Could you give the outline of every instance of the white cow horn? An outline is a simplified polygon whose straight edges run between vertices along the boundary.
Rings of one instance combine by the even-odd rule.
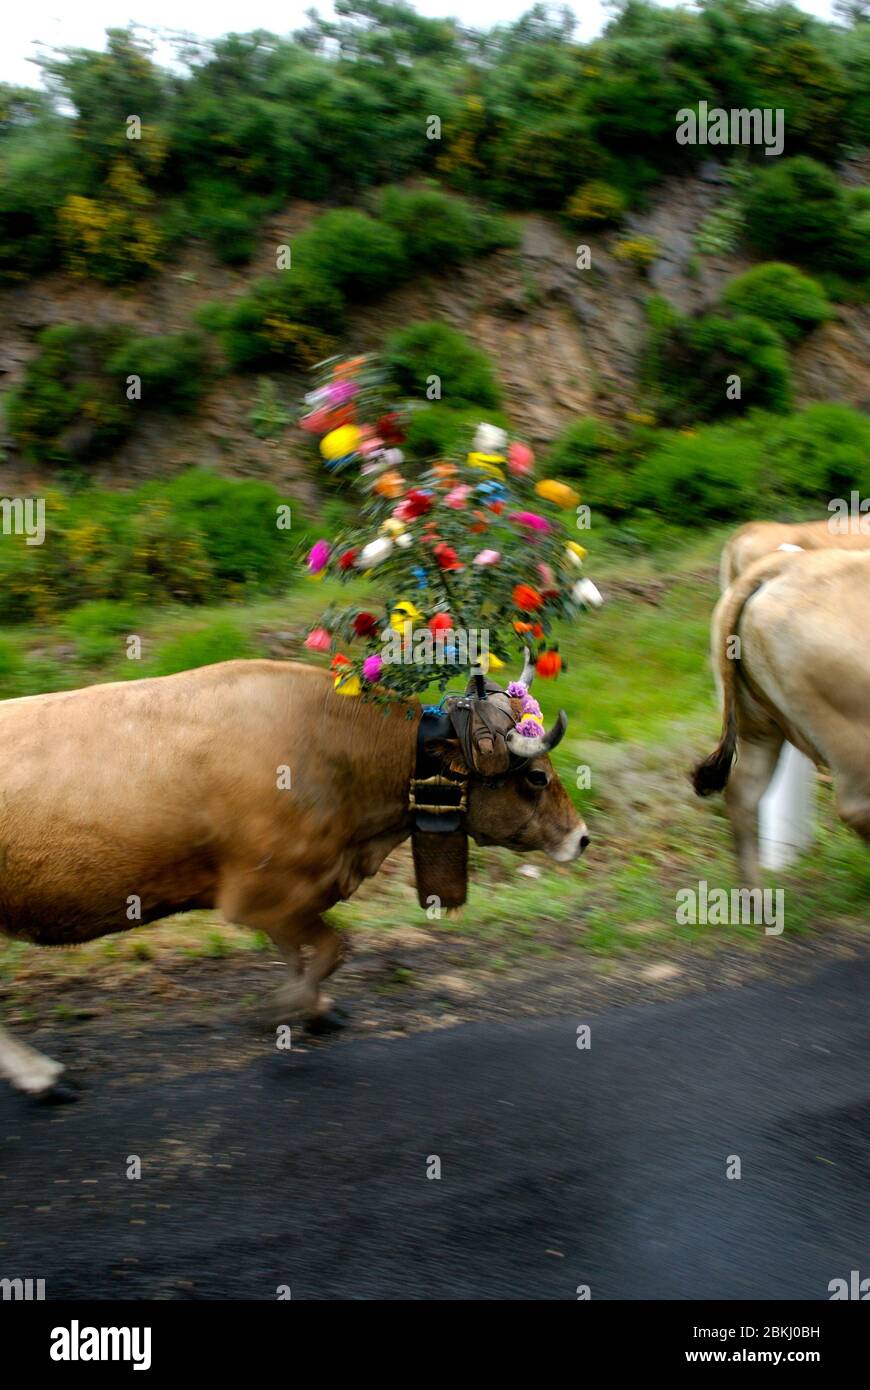
[[[528,648],[524,646],[524,662],[522,672],[519,678],[519,682],[525,685],[528,690],[530,688],[535,674],[535,667],[531,659],[530,653]]]
[[[515,729],[508,732],[506,742],[510,751],[520,757],[529,758],[549,753],[563,738],[567,728],[567,716],[564,710],[560,710],[556,721],[550,730],[538,736],[528,737],[518,733]]]

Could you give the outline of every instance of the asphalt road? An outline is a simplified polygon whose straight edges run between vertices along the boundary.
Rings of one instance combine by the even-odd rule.
[[[752,986],[579,1017],[503,1026],[478,1023],[386,1042],[334,1042],[234,1058],[232,1030],[215,1039],[202,1030],[158,1029],[160,1050],[169,1059],[196,1054],[212,1069],[150,1069],[133,1042],[119,1042],[112,1064],[75,1106],[35,1108],[5,1090],[0,1096],[0,1276],[45,1277],[48,1298],[275,1298],[278,1286],[290,1286],[293,1298],[478,1298],[575,1299],[577,1285],[589,1285],[593,1298],[827,1299],[829,1281],[857,1269],[870,1276],[870,957],[826,965],[802,984]],[[576,1025],[590,1023],[591,1049],[577,1050]],[[142,1159],[141,1180],[126,1177],[128,1157]],[[740,1159],[740,1180],[725,1177],[729,1155]],[[430,1155],[440,1158],[441,1179],[426,1178]]]

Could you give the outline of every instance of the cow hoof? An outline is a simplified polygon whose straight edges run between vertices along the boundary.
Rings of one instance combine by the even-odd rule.
[[[347,1015],[344,1010],[334,1007],[306,1021],[305,1030],[310,1036],[328,1036],[344,1030],[347,1026]]]
[[[51,1106],[71,1103],[80,1100],[80,1089],[76,1084],[68,1079],[56,1081],[50,1086],[35,1094],[33,1098],[38,1104]]]

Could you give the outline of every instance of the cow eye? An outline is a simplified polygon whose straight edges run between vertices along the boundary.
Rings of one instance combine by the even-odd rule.
[[[537,789],[541,789],[545,787],[549,784],[550,778],[548,772],[543,769],[531,769],[524,774],[529,785]]]

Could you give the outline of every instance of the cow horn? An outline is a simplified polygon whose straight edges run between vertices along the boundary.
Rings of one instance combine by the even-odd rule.
[[[506,743],[511,752],[526,759],[548,753],[554,749],[563,738],[567,728],[567,716],[564,710],[560,710],[556,721],[550,730],[538,736],[527,737],[512,730],[506,735]]]
[[[520,683],[524,684],[528,690],[531,686],[535,672],[535,666],[531,660],[531,656],[528,648],[524,646],[524,662],[522,672],[519,678]]]

